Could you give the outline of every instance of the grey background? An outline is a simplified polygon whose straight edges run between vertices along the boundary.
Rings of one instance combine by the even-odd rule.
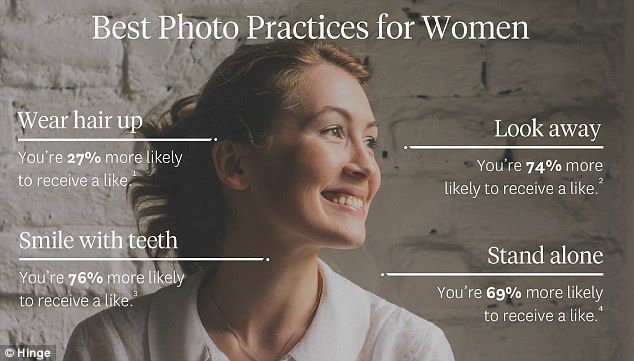
[[[21,309],[16,299],[20,295],[73,293],[95,295],[111,292],[132,295],[132,287],[76,286],[21,286],[18,271],[139,271],[151,265],[140,263],[18,263],[17,236],[22,230],[45,233],[58,229],[77,234],[102,230],[135,231],[122,189],[17,189],[16,174],[99,174],[107,171],[131,175],[131,166],[85,166],[78,168],[20,165],[17,151],[133,151],[129,144],[53,144],[17,143],[17,137],[53,136],[48,132],[20,130],[15,114],[19,109],[62,114],[72,111],[141,114],[150,120],[177,98],[194,92],[217,64],[235,49],[237,41],[90,40],[91,15],[102,14],[121,20],[182,12],[187,17],[215,17],[238,20],[249,14],[298,20],[323,13],[330,18],[374,21],[380,12],[389,12],[390,18],[405,21],[410,14],[450,15],[461,20],[526,20],[532,33],[530,41],[429,41],[421,37],[408,41],[355,40],[343,43],[365,56],[376,75],[368,91],[380,128],[379,160],[383,174],[383,184],[368,220],[368,236],[363,249],[324,254],[334,267],[360,285],[438,324],[445,332],[459,360],[625,360],[628,326],[627,317],[631,248],[631,193],[627,193],[626,165],[632,127],[625,115],[625,2],[618,0],[523,1],[328,1],[238,1],[231,4],[212,1],[179,2],[166,0],[96,1],[61,1],[1,0],[0,9],[0,95],[0,311],[0,343],[56,344],[61,352],[75,324],[97,310],[91,309]],[[492,118],[527,120],[534,116],[544,121],[602,122],[599,143],[607,147],[602,151],[514,151],[514,159],[602,160],[606,163],[605,182],[598,196],[572,197],[455,198],[441,195],[443,180],[514,182],[538,178],[480,174],[474,165],[476,159],[501,160],[505,151],[402,151],[405,144],[508,144],[505,139],[492,139]],[[533,325],[484,324],[481,313],[488,305],[497,310],[566,310],[573,306],[597,307],[580,301],[540,302],[440,301],[435,286],[465,286],[513,285],[536,287],[561,287],[570,283],[606,287],[600,322],[590,325]],[[511,248],[568,245],[576,248],[605,250],[606,261],[601,267],[567,267],[565,271],[603,271],[608,276],[602,279],[464,279],[380,278],[380,272],[397,271],[475,272],[480,271],[537,271],[530,267],[487,267],[485,249],[494,244]],[[546,174],[542,181],[558,183],[568,178],[591,180],[595,175],[573,174]],[[68,131],[54,135],[95,137],[95,132]],[[95,251],[93,256],[127,256],[135,253]],[[99,136],[118,136],[118,131],[100,132]],[[538,271],[561,271],[565,269],[544,267]],[[54,251],[37,255],[63,255]],[[146,286],[141,293],[154,291]]]

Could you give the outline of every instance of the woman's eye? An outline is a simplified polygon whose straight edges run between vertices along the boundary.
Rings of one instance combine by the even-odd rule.
[[[330,135],[334,136],[338,138],[342,138],[343,136],[343,130],[341,126],[333,126],[322,130],[321,133],[323,134]]]
[[[366,138],[366,143],[369,148],[373,149],[377,147],[378,143],[378,139],[377,139],[373,137],[368,137],[370,138]]]

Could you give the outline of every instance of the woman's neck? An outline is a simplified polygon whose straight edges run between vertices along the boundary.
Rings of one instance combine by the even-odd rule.
[[[289,340],[294,344],[301,338],[313,316],[318,299],[318,270],[317,249],[293,247],[287,244],[281,246],[279,241],[267,240],[258,237],[256,242],[241,241],[252,237],[236,239],[228,236],[224,256],[231,257],[245,256],[266,257],[270,261],[254,262],[224,262],[220,264],[215,274],[201,289],[202,294],[199,298],[199,308],[204,326],[213,335],[215,331],[220,335],[224,333],[226,340],[231,340],[233,335],[227,334],[226,323],[234,330],[250,350],[271,351],[281,349]]]

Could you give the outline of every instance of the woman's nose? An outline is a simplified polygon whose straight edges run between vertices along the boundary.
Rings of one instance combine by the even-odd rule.
[[[357,142],[350,142],[350,155],[349,159],[344,166],[344,172],[349,175],[356,178],[363,178],[365,179],[373,177],[379,171],[373,154],[364,143],[363,141]]]

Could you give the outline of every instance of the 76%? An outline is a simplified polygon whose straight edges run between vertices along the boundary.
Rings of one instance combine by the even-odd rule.
[[[72,286],[76,283],[83,284],[101,284],[104,280],[103,276],[98,273],[100,272],[82,272],[75,273],[68,273],[67,275],[70,282],[70,286]]]

